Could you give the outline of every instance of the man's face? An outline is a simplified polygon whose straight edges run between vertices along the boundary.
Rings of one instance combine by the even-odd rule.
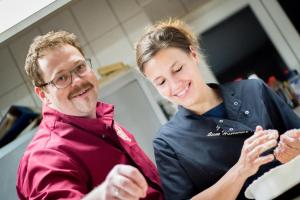
[[[76,73],[72,73],[72,83],[65,88],[59,89],[52,84],[48,85],[43,89],[36,87],[35,91],[43,102],[47,104],[54,109],[60,112],[68,115],[75,116],[94,118],[96,117],[96,108],[98,93],[98,85],[97,78],[92,70],[84,74],[84,76],[79,77]],[[38,61],[44,82],[46,83],[55,79],[59,79],[63,78],[63,74],[68,74],[72,70],[84,63],[85,59],[81,53],[73,46],[66,44],[44,52],[44,56],[38,59]]]

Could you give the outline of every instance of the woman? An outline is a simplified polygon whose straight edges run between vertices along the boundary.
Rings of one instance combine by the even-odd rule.
[[[158,136],[154,140],[155,157],[162,181],[166,199],[174,200],[179,199],[245,199],[244,190],[254,179],[274,166],[287,162],[300,154],[300,133],[296,131],[292,134],[284,134],[287,130],[300,127],[300,120],[292,110],[271,90],[260,80],[248,80],[221,85],[205,83],[198,66],[203,56],[198,52],[199,46],[197,39],[184,23],[178,20],[169,20],[157,24],[149,28],[136,45],[136,58],[139,69],[152,83],[162,96],[179,105],[177,114],[160,129]],[[279,144],[277,142],[278,132],[281,134]]]

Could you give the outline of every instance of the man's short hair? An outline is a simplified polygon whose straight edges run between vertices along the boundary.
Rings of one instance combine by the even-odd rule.
[[[42,71],[41,71],[37,61],[46,54],[47,50],[49,50],[68,44],[74,47],[79,50],[84,57],[84,53],[77,38],[75,34],[67,32],[68,31],[51,31],[44,35],[42,35],[35,37],[32,43],[29,48],[25,63],[25,70],[27,75],[33,84],[33,85],[38,87],[38,86],[43,84],[44,82],[43,78],[42,77]]]

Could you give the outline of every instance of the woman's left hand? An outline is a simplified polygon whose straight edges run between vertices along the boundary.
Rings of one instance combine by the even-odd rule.
[[[277,148],[274,150],[274,154],[277,160],[278,160],[282,163],[286,163],[299,155],[300,155],[300,129],[294,129],[286,132],[280,136],[280,141]]]
[[[276,146],[277,146],[278,131],[274,130],[263,130],[262,126],[257,126],[254,134],[245,140],[242,149],[240,157],[238,161],[235,166],[238,170],[239,168],[239,174],[245,176],[247,179],[250,175],[251,176],[257,172],[260,166],[270,162],[274,159],[274,155],[273,154],[265,155],[260,155],[264,152]]]

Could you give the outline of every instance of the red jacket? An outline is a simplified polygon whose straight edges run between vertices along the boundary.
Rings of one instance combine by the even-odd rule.
[[[147,180],[149,186],[146,199],[158,200],[163,198],[162,190],[160,184],[158,174],[155,166],[138,145],[132,135],[126,130],[118,125],[113,118],[113,106],[99,102],[97,105],[97,119],[92,119],[70,116],[64,114],[45,106],[43,109],[43,119],[35,136],[27,148],[20,162],[17,178],[17,191],[20,199],[79,199],[89,192],[95,187],[102,183],[109,172],[116,164],[129,164],[138,168]]]

